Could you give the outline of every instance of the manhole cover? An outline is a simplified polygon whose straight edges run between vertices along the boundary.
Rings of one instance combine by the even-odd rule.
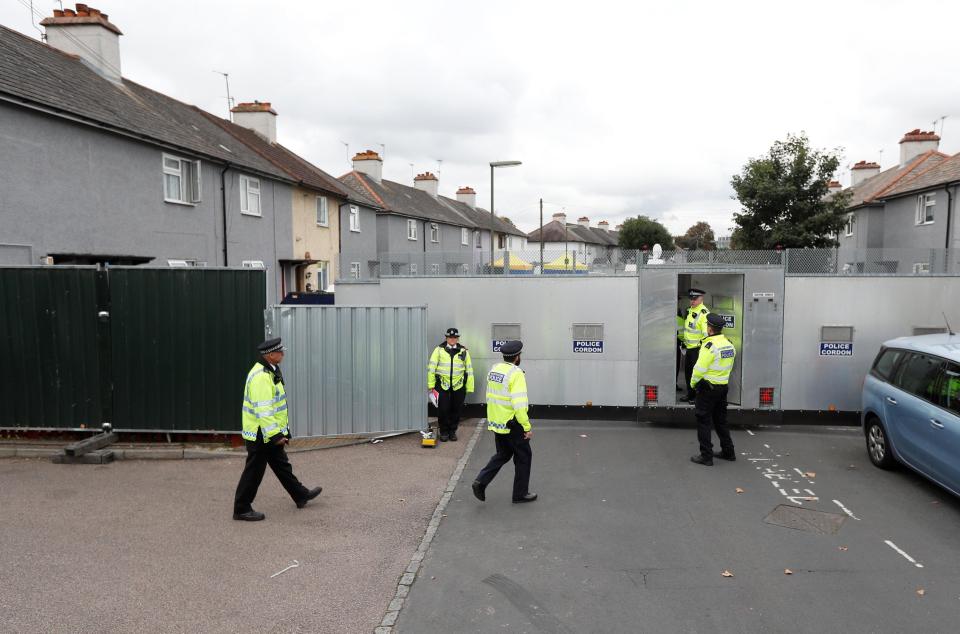
[[[797,530],[801,530],[818,534],[836,534],[847,518],[843,515],[788,505],[779,505],[764,519],[765,523]]]

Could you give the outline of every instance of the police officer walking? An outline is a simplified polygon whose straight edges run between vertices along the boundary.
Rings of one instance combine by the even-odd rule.
[[[288,411],[283,377],[279,367],[285,351],[280,338],[265,340],[258,348],[260,358],[249,372],[246,381],[242,411],[242,436],[245,441],[247,456],[246,463],[236,490],[233,520],[256,521],[265,519],[265,514],[252,509],[252,504],[268,464],[298,508],[302,508],[321,493],[323,487],[316,487],[308,490],[296,477],[284,449],[292,435],[288,427]]]
[[[729,461],[736,461],[736,456],[732,439],[726,422],[727,397],[729,377],[734,365],[736,354],[735,348],[722,333],[725,322],[722,316],[710,313],[707,317],[708,335],[704,340],[698,355],[690,385],[696,391],[695,412],[698,428],[699,454],[691,457],[692,462],[711,467],[714,456]],[[720,442],[721,451],[714,453],[711,437],[711,427],[715,430]]]
[[[703,303],[704,290],[692,288],[687,292],[690,299],[690,306],[687,311],[684,321],[683,342],[685,350],[685,384],[687,388],[686,400],[691,403],[695,401],[696,395],[690,386],[693,368],[697,361],[698,352],[702,342],[708,335],[706,318],[710,311]]]
[[[439,345],[433,350],[427,366],[428,378],[428,390],[434,390],[439,379],[437,408],[438,412],[439,441],[458,441],[457,430],[466,395],[474,391],[474,377],[471,358],[468,349],[459,344],[459,333],[456,327],[447,328],[445,343]]]
[[[485,490],[504,464],[513,459],[515,467],[512,498],[513,503],[534,502],[538,496],[528,491],[532,458],[530,439],[533,435],[527,412],[529,405],[524,372],[519,367],[521,361],[520,354],[523,344],[519,341],[509,341],[501,346],[503,362],[495,364],[488,373],[486,394],[488,430],[494,432],[496,453],[478,475],[472,486],[473,494],[481,501],[485,501]]]

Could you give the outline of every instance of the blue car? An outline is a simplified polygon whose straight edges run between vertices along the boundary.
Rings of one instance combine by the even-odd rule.
[[[898,462],[906,465],[960,497],[960,334],[936,334],[893,339],[884,344],[864,382],[862,397],[862,424],[870,461],[879,468],[890,469]]]

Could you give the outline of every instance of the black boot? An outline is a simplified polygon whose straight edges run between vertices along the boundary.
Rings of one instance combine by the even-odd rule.
[[[736,456],[735,451],[731,450],[729,452],[725,451],[718,451],[713,453],[714,457],[722,459],[728,461],[736,461]]]
[[[691,457],[690,460],[691,462],[705,466],[713,466],[713,461],[712,457],[699,454]]]
[[[485,501],[485,487],[482,483],[478,481],[474,481],[472,484],[472,489],[474,494],[477,499],[481,501]]]

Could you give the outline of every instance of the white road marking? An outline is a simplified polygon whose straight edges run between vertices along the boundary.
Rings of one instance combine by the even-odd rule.
[[[801,477],[805,477],[805,473],[799,469],[798,468],[794,468],[794,471],[801,475]]]
[[[771,484],[776,487],[778,488],[780,487],[779,483],[775,481],[771,481]]]
[[[886,544],[918,568],[924,568],[923,564],[918,563],[915,559],[891,541],[889,540],[885,540]]]
[[[768,449],[772,449],[771,448],[768,444],[764,444],[764,447]]]
[[[837,505],[850,517],[855,520],[860,521],[860,518],[857,517],[847,508],[838,500],[832,500]]]
[[[760,461],[770,461],[773,459],[763,458],[750,458],[747,460],[755,462]]]
[[[750,430],[746,430],[749,435],[754,436],[755,436],[754,432],[753,432]]]

